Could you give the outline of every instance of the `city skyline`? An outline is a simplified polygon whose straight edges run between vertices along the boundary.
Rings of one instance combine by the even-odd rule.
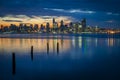
[[[120,7],[119,4],[120,1],[118,0],[105,0],[100,1],[94,0],[66,0],[62,1],[54,0],[18,0],[13,0],[9,1],[5,0],[1,0],[0,3],[0,25],[7,25],[13,24],[26,23],[38,24],[42,24],[46,22],[53,23],[51,22],[52,18],[56,18],[56,21],[59,22],[62,20],[64,20],[65,23],[80,21],[82,20],[80,19],[86,18],[87,20],[87,25],[94,26],[106,27],[111,28],[120,28],[120,11],[118,7]]]
[[[72,34],[70,33],[74,34],[89,33],[100,33],[115,34],[120,33],[120,29],[119,28],[115,29],[117,28],[102,28],[98,26],[90,27],[92,26],[87,26],[86,23],[86,21],[87,23],[86,18],[83,18],[81,21],[77,22],[70,22],[67,24],[63,21],[65,20],[62,20],[59,22],[58,23],[54,17],[51,21],[52,21],[51,23],[47,22],[43,24],[39,24],[23,23],[18,24],[20,25],[12,24],[11,24],[8,26],[1,25],[0,28],[0,33],[6,34],[7,32],[7,34],[10,33],[45,33],[50,34],[48,33],[53,34],[62,34],[60,33],[65,34]]]

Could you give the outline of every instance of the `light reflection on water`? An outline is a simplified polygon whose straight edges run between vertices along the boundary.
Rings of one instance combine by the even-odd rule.
[[[21,54],[24,53],[29,50],[32,45],[33,45],[35,53],[36,52],[46,52],[47,48],[47,43],[49,43],[50,52],[55,52],[56,51],[57,41],[59,44],[60,51],[65,51],[69,49],[71,45],[70,42],[70,40],[66,39],[65,40],[61,39],[13,39],[7,38],[9,39],[5,38],[1,38],[0,41],[0,46],[1,44],[0,49],[0,51],[4,51],[11,53],[9,52],[20,52]],[[3,53],[5,52],[1,52]]]
[[[39,80],[41,77],[46,76],[52,75],[54,78],[54,75],[57,75],[58,77],[62,79],[64,75],[67,77],[72,77],[70,78],[76,77],[72,80],[78,80],[75,78],[79,78],[82,77],[86,75],[87,80],[88,80],[90,76],[88,75],[94,76],[98,76],[100,77],[105,75],[109,76],[109,75],[113,76],[114,73],[116,77],[118,75],[116,71],[120,71],[119,67],[120,67],[119,63],[120,57],[119,51],[120,47],[120,39],[118,38],[105,38],[77,37],[69,37],[65,38],[60,37],[62,38],[55,38],[32,39],[28,39],[8,38],[0,38],[0,65],[3,65],[1,66],[0,67],[0,74],[1,74],[3,78],[2,80],[14,80],[10,77],[12,77],[11,64],[11,58],[12,52],[15,52],[16,54],[16,64],[17,66],[16,71],[16,75],[15,79],[17,80],[19,79],[23,80],[25,77],[25,80],[27,79],[31,80],[35,79]],[[33,52],[33,63],[30,58],[31,45],[34,49]],[[47,52],[47,43],[49,43],[49,55]],[[59,53],[57,53],[57,43],[59,43]],[[26,76],[24,75],[25,73],[26,75]],[[6,74],[7,77],[5,77]],[[59,75],[56,74],[61,74]],[[0,77],[1,79],[1,75]]]
[[[14,52],[22,54],[27,54],[25,53],[30,51],[30,47],[33,46],[34,48],[34,53],[41,53],[39,54],[46,53],[47,51],[47,42],[49,45],[49,52],[52,53],[56,53],[57,49],[57,41],[59,44],[59,50],[62,55],[63,51],[65,53],[69,52],[69,50],[72,50],[74,54],[75,49],[76,51],[77,49],[82,51],[83,54],[87,49],[88,49],[92,50],[93,48],[102,46],[104,43],[104,46],[108,47],[112,47],[117,46],[120,42],[120,40],[119,39],[109,38],[94,38],[78,37],[71,37],[67,39],[62,38],[60,39],[61,38],[57,39],[23,39],[7,38],[0,38],[0,54],[4,53],[7,54],[5,53],[11,54],[9,53]]]

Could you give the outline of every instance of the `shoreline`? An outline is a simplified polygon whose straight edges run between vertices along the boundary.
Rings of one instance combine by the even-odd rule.
[[[88,37],[101,38],[120,38],[120,34],[113,34],[99,33],[89,33],[75,34],[52,34],[42,33],[36,34],[38,33],[35,33],[31,34],[0,34],[0,38],[39,38],[37,39],[42,38],[56,38],[54,39],[61,38],[74,37]]]

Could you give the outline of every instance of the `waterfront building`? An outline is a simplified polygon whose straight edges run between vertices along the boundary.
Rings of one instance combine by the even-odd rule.
[[[46,32],[49,33],[50,31],[50,24],[48,23],[46,23]]]
[[[34,28],[35,33],[37,30],[37,33],[39,29],[38,28],[38,24],[36,24],[35,23]]]
[[[60,30],[63,34],[65,28],[64,23],[63,19],[62,21],[61,19],[60,26]]]
[[[58,31],[58,24],[59,23],[55,22],[55,18],[53,18],[53,33],[59,32]]]
[[[85,32],[86,26],[86,19],[85,18],[81,21],[82,27],[82,32]]]

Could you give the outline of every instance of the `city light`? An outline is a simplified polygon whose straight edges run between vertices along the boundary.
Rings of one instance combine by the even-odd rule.
[[[101,28],[97,26],[93,27],[89,26],[86,25],[86,19],[82,19],[81,21],[77,22],[70,22],[66,24],[64,20],[60,19],[62,20],[58,22],[57,23],[56,18],[52,18],[54,19],[50,21],[52,23],[46,22],[42,24],[38,24],[24,23],[20,23],[18,26],[14,24],[12,24],[9,26],[5,26],[1,25],[0,29],[0,33],[8,34],[13,33],[42,33],[57,34],[68,34],[72,33],[76,34],[87,33],[85,34],[98,33],[106,33],[111,34],[120,33],[120,29],[112,29],[114,28],[110,29],[106,28]]]

